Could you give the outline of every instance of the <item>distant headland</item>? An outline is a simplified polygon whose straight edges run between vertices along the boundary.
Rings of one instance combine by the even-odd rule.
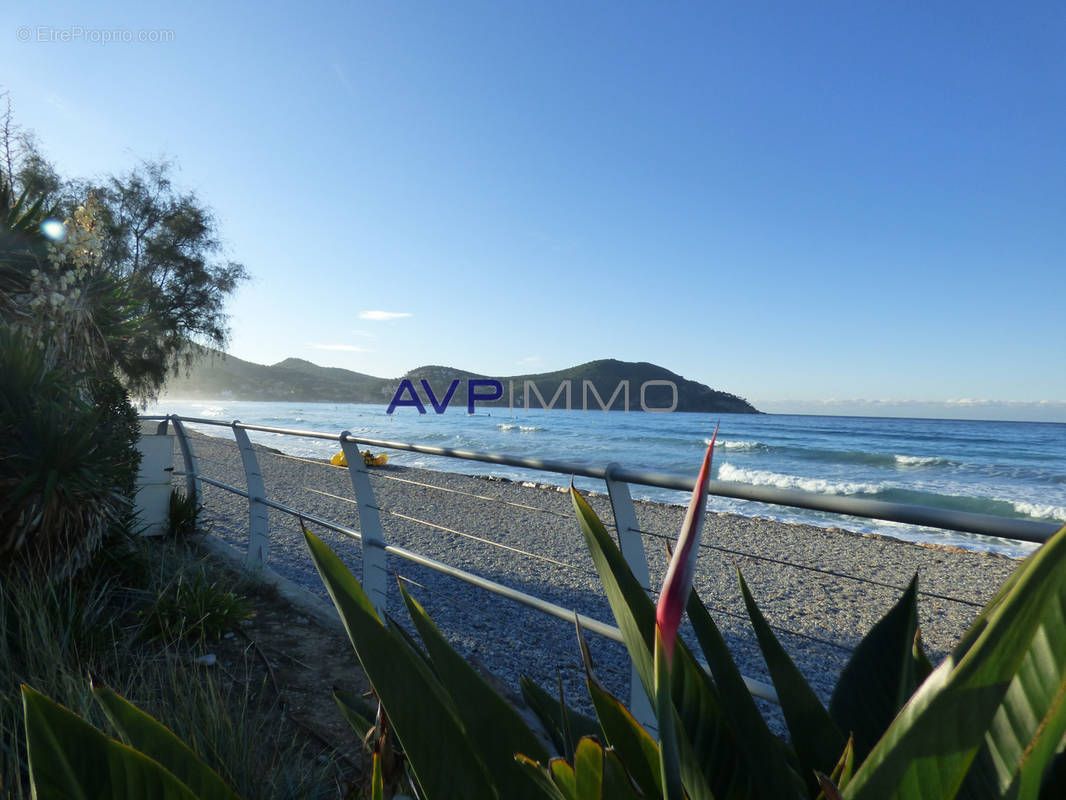
[[[189,368],[169,379],[164,391],[173,398],[238,400],[390,404],[405,379],[432,410],[421,381],[426,381],[440,401],[456,380],[453,405],[466,404],[469,381],[497,381],[505,388],[501,397],[492,401],[479,399],[478,406],[524,406],[528,381],[533,397],[530,406],[552,405],[565,408],[568,388],[572,407],[598,410],[608,405],[613,410],[640,410],[642,386],[647,407],[662,410],[676,400],[676,411],[719,413],[761,413],[743,398],[685,378],[662,367],[649,363],[601,359],[554,372],[508,376],[490,376],[432,364],[414,369],[399,378],[385,379],[340,368],[323,367],[299,358],[289,358],[272,365],[257,364],[206,348],[197,355]],[[670,385],[676,386],[676,398]]]

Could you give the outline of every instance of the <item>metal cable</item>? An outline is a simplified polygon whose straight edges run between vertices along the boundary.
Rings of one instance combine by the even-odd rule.
[[[854,581],[865,584],[875,585],[900,591],[905,591],[908,587],[810,565],[798,563],[725,547],[704,542],[699,542],[700,547],[734,555],[777,564],[803,570]],[[922,590],[918,590],[918,595],[979,608],[984,608],[984,603]],[[640,534],[673,542],[677,542],[677,537],[641,530],[637,530]]]
[[[817,573],[904,592],[907,587],[819,567],[789,561],[701,542],[700,546],[704,548]],[[538,512],[571,520],[571,515],[552,510],[435,485],[394,476],[374,475],[373,477],[422,487]],[[970,606],[982,609],[982,603],[966,599],[923,590],[919,590],[918,594],[922,596]],[[638,533],[675,542],[675,537],[637,529]],[[290,456],[281,456],[295,460],[319,464],[324,463]],[[341,470],[346,468],[327,465]]]
[[[394,511],[378,506],[370,506],[380,513],[383,513],[440,530],[487,544],[533,558],[551,563],[581,572],[594,573],[586,570],[581,570],[574,566],[558,560],[510,546],[468,533],[456,530]],[[307,487],[303,487],[305,490],[351,504],[358,505],[357,501],[320,490]]]
[[[327,460],[306,458],[283,453],[267,453],[267,455],[285,459],[314,465],[327,467],[331,469],[336,469],[347,470],[347,467],[335,465]]]
[[[467,533],[376,506],[372,506],[381,513],[385,513],[412,522],[517,553],[539,560],[544,561],[568,568],[580,573],[599,577],[595,571],[582,569],[555,559],[526,551]],[[791,629],[781,625],[769,623],[770,627],[782,633],[804,638],[849,652],[853,649],[844,645]],[[748,621],[748,616],[705,604],[708,609],[724,615]],[[355,501],[325,492],[304,487],[310,491],[357,505]],[[660,592],[653,589],[649,592],[653,600]]]
[[[454,494],[537,512],[572,520],[572,515],[559,512],[553,510],[464,491],[399,477],[377,473],[379,474],[370,474],[372,478],[408,484],[447,493]],[[292,456],[287,454],[269,454],[285,459],[337,469],[347,470],[347,467],[334,465],[325,461]]]
[[[393,481],[400,482],[449,493],[465,496],[476,499],[538,512],[571,520],[573,515],[539,507],[472,493],[398,477],[385,475],[373,475],[373,477]]]
[[[537,554],[467,533],[386,509],[377,509],[392,516],[476,541],[526,556],[570,569],[578,570],[573,565],[545,556]]]

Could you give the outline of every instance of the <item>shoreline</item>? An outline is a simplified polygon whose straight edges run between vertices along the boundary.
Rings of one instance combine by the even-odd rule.
[[[856,515],[839,514],[751,500],[734,499],[728,495],[708,497],[708,509],[781,522],[883,536],[903,541],[975,550],[989,550],[1023,560],[1037,548],[1038,542],[938,528],[917,523],[899,523]],[[888,497],[897,487],[881,478],[855,477],[855,481],[869,480],[878,493],[868,494],[867,483],[835,484],[839,476],[825,479],[830,488],[807,487],[794,483],[775,483],[768,478],[793,481],[788,471],[781,474],[756,470],[753,476],[736,476],[723,472],[720,478],[740,486],[778,486],[832,495],[857,493],[862,496],[899,503],[923,505],[1021,519],[1048,525],[1050,533],[1056,530],[1054,519],[1016,516],[1007,509],[983,508],[984,503],[1012,503],[1019,507],[1031,502],[1023,496],[1021,500],[990,500],[996,493],[945,491],[941,498],[933,489],[913,490],[919,495],[928,490],[930,497]],[[434,471],[475,475],[491,471],[490,476],[517,482],[567,486],[565,475],[485,462],[465,461],[409,452],[395,453],[386,449],[394,461]],[[629,488],[636,502],[643,499],[666,504],[688,504],[688,492],[633,485]],[[261,439],[312,459],[328,458],[331,452],[325,452],[328,442],[312,444],[279,441],[284,437],[262,434]],[[732,449],[746,449],[740,446],[762,446],[756,441],[722,442],[726,449],[722,455],[715,454],[722,470],[737,470],[729,456]],[[486,447],[486,442],[479,440],[469,449],[511,453],[501,441],[499,448]],[[537,457],[538,453],[529,451],[530,442],[524,440],[513,453],[517,456]],[[463,443],[441,442],[441,434],[434,434],[428,444],[463,447]],[[578,489],[588,489],[601,482],[591,479],[577,478]],[[687,467],[674,464],[662,471],[672,474],[685,474]],[[585,455],[571,453],[569,457],[579,463],[585,460]],[[365,428],[358,428],[357,435],[370,435]],[[517,427],[511,424],[495,427],[504,429]],[[301,418],[294,427],[305,427]],[[521,430],[540,431],[539,422],[537,427]],[[222,430],[210,433],[225,437]],[[398,438],[383,435],[375,438]],[[880,498],[881,489],[887,496]]]
[[[883,536],[711,511],[704,529],[695,585],[746,675],[767,681],[766,672],[737,588],[736,568],[741,568],[767,619],[819,695],[826,700],[853,646],[898,598],[916,570],[920,576],[920,616],[924,640],[935,663],[954,646],[979,609],[1020,562],[1005,555],[942,545],[924,545]],[[387,541],[608,622],[613,622],[566,493],[552,484],[528,486],[506,479],[392,465],[369,472]],[[402,577],[451,642],[466,657],[479,662],[513,692],[521,674],[528,674],[543,687],[554,687],[561,673],[568,698],[585,699],[584,678],[572,625],[390,555],[387,567]],[[269,497],[358,530],[358,515],[347,470],[256,445]],[[271,509],[270,567],[326,599],[294,519]],[[652,587],[660,586],[667,561],[664,539],[676,537],[685,507],[646,500],[633,500],[647,555]],[[207,529],[240,549],[247,545],[247,500],[204,484]],[[202,474],[244,488],[243,468],[234,441],[193,433]],[[629,692],[628,659],[621,645],[591,636],[598,677],[622,698]],[[360,577],[360,543],[311,526]],[[605,494],[585,493],[605,524],[614,523]],[[398,591],[389,585],[389,614],[406,622]]]
[[[950,552],[971,553],[975,552],[1019,562],[1023,561],[1027,556],[1010,554],[978,548],[968,548],[956,545],[907,539],[874,532],[855,531],[835,526],[822,526],[811,523],[795,522],[762,515],[749,515],[709,510],[708,516],[735,518],[755,523],[768,522],[793,526],[800,528],[806,527],[815,528],[831,533],[885,541]],[[508,478],[485,474],[472,474],[471,477],[490,482],[501,482],[515,484],[524,488],[565,493],[569,490],[555,484],[518,481]],[[687,505],[643,498],[633,498],[634,505],[644,504],[682,509],[687,509]],[[448,475],[466,475],[445,470],[436,470],[429,468],[415,468],[431,472],[438,472]],[[581,493],[587,497],[607,497],[607,493],[591,491]]]

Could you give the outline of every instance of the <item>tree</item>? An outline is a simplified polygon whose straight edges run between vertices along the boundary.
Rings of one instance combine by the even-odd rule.
[[[102,262],[110,272],[124,279],[141,305],[145,320],[144,334],[128,344],[126,368],[136,380],[131,385],[141,396],[150,395],[161,386],[168,372],[191,357],[193,343],[224,347],[228,334],[224,303],[248,274],[243,264],[224,259],[215,217],[193,192],[179,193],[171,182],[169,161],[146,162],[122,176],[113,177],[93,191],[100,200],[104,247]]]
[[[13,125],[9,108],[0,115],[0,569],[10,564],[38,564],[51,574],[62,574],[84,564],[110,531],[126,527],[137,467],[138,421],[128,395],[146,399],[157,393],[169,371],[191,354],[193,343],[223,344],[227,335],[224,301],[247,275],[243,265],[223,259],[214,215],[193,193],[180,193],[172,187],[169,162],[147,162],[124,175],[93,183],[61,180],[40,151],[34,138]]]
[[[121,331],[111,337],[110,351],[114,366],[133,395],[147,400],[157,393],[168,375],[190,361],[196,344],[222,348],[229,337],[224,303],[249,275],[243,265],[225,258],[214,215],[195,193],[178,191],[171,180],[173,165],[167,160],[146,161],[125,174],[98,181],[62,181],[42,154],[33,136],[12,125],[10,107],[0,120],[0,186],[7,185],[12,196],[22,198],[26,207],[36,202],[70,224],[79,210],[93,197],[99,222],[100,251],[97,269],[123,286],[122,308],[110,302],[96,311],[102,321],[122,315]]]

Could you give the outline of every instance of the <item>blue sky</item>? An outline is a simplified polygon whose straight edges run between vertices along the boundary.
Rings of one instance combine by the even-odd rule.
[[[529,2],[372,2],[300,6],[276,3],[95,4],[8,2],[0,12],[0,83],[10,94],[17,122],[36,132],[45,152],[67,176],[90,176],[125,170],[142,158],[173,157],[180,181],[216,210],[228,252],[255,276],[232,303],[232,354],[266,364],[292,356],[387,377],[432,362],[500,375],[554,369],[604,357],[651,361],[775,411],[1066,420],[1066,351],[1062,307],[1066,289],[1066,4],[875,3],[569,3]],[[170,40],[102,43],[103,31]]]

